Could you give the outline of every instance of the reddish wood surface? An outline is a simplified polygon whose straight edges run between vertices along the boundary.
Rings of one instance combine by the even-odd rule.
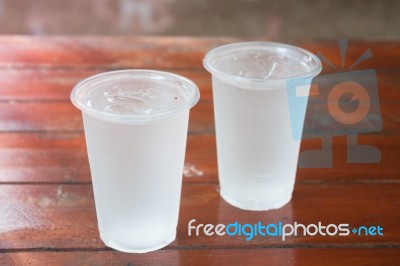
[[[43,131],[70,131],[74,132],[83,130],[83,126],[81,118],[81,112],[71,104],[69,100],[68,101],[56,102],[39,101],[29,102],[12,101],[0,102],[0,132],[6,132]],[[214,131],[214,118],[212,101],[204,101],[202,100],[192,108],[190,112],[189,133],[209,133]],[[388,103],[381,103],[380,109],[382,118],[382,129],[379,134],[400,134],[400,109],[395,101]],[[325,112],[316,113],[316,117],[321,117],[321,120],[325,116]],[[317,108],[321,107],[322,110],[326,110],[326,107],[321,104],[317,104]]]
[[[92,252],[88,251],[72,252],[61,251],[59,252],[24,252],[0,254],[0,263],[7,265],[43,265],[43,261],[47,262],[51,265],[77,265],[73,262],[79,261],[83,265],[96,265],[100,266],[119,265],[192,265],[197,266],[210,265],[212,266],[231,265],[233,261],[236,265],[346,265],[396,265],[400,259],[400,254],[397,249],[385,249],[379,248],[371,249],[363,248],[351,249],[329,248],[328,249],[316,248],[309,249],[305,248],[273,248],[269,249],[221,249],[199,250],[162,250],[144,254],[129,254],[112,251],[100,251]]]
[[[207,51],[217,46],[238,41],[237,39],[227,38],[217,39],[213,38],[165,37],[122,37],[118,38],[112,37],[57,37],[37,38],[18,36],[0,38],[0,46],[4,49],[0,50],[0,59],[5,66],[22,67],[27,67],[39,65],[43,67],[76,67],[85,68],[89,67],[108,68],[167,68],[202,69],[202,59]],[[400,42],[375,42],[351,41],[348,46],[345,67],[350,67],[366,50],[370,49],[373,55],[372,60],[367,60],[353,68],[355,69],[398,67],[399,48]],[[341,65],[340,53],[338,43],[334,41],[327,42],[302,42],[292,43],[316,53],[321,52],[340,69]]]
[[[290,244],[294,247],[316,247],[342,244],[347,247],[358,245],[372,248],[381,246],[390,247],[397,244],[400,229],[397,225],[400,218],[398,196],[398,191],[392,190],[393,184],[297,184],[291,202],[280,209],[266,212],[249,212],[230,206],[219,196],[217,184],[195,183],[184,183],[183,188],[177,238],[169,247],[182,249],[186,247],[231,248],[253,248],[286,247]],[[34,249],[46,247],[61,248],[95,248],[105,248],[98,235],[92,189],[90,184],[67,184],[9,185],[3,184],[0,188],[0,208],[2,215],[0,249]],[[278,222],[311,224],[321,222],[326,225],[332,223],[336,224],[347,223],[351,228],[366,225],[381,225],[384,229],[384,236],[360,236],[351,234],[345,237],[305,236],[289,237],[284,241],[279,237],[267,237],[257,236],[248,242],[244,236],[229,236],[211,237],[203,234],[188,236],[188,222],[196,218],[196,224],[229,224],[238,221],[253,224],[259,221],[265,224]],[[371,206],[375,207],[374,211],[370,212]]]
[[[27,68],[6,68],[2,69],[0,64],[0,101],[11,100],[35,100],[58,101],[62,100],[69,101],[71,89],[81,79],[106,71],[102,69],[78,70],[74,68],[70,69],[59,69],[55,70],[52,68],[47,69]],[[203,70],[179,69],[169,71],[177,74],[182,75],[194,81],[201,90],[201,100],[211,100],[211,83],[210,74]]]
[[[349,41],[344,71],[368,48],[374,56],[356,66],[353,70],[376,69],[383,126],[382,131],[359,135],[359,143],[375,146],[381,150],[382,158],[380,164],[347,164],[346,136],[333,137],[333,168],[320,168],[299,169],[292,201],[281,209],[265,212],[248,212],[237,209],[224,202],[219,195],[210,74],[203,69],[201,60],[206,52],[213,47],[238,40],[226,38],[126,37],[50,37],[44,38],[9,36],[0,38],[0,265],[11,265],[152,265],[339,265],[398,265],[400,261],[400,168],[400,42],[377,42]],[[125,68],[143,68],[162,69],[186,76],[196,82],[201,92],[201,100],[191,112],[186,159],[187,167],[197,170],[184,176],[177,240],[162,250],[142,255],[117,252],[105,247],[98,235],[89,168],[80,112],[69,102],[71,88],[82,78],[105,71]],[[242,223],[271,222],[332,223],[347,223],[355,227],[363,225],[381,225],[384,229],[384,236],[312,237],[290,237],[284,242],[278,238],[257,236],[249,242],[242,237],[228,237],[188,236],[187,225],[192,218],[199,223],[226,224],[237,220]],[[336,41],[310,42],[293,43],[315,52],[320,51],[341,69],[339,48]],[[320,139],[302,141],[302,151],[320,148]],[[333,73],[332,69],[325,67],[324,73]],[[316,99],[309,104],[319,104]]]
[[[45,69],[27,68],[29,69],[10,68],[0,69],[0,100],[4,102],[7,100],[31,101],[35,100],[48,101],[52,101],[69,100],[71,89],[78,81],[91,75],[97,74],[106,71],[102,69],[78,70],[73,68],[67,70],[63,69],[55,70],[51,68]],[[380,101],[384,103],[391,102],[400,98],[400,81],[398,77],[400,74],[400,69],[377,69],[377,78]],[[201,100],[212,100],[211,81],[211,74],[202,69],[173,69],[169,71],[186,77],[194,81],[200,89],[201,95]]]
[[[84,136],[83,132],[42,132],[34,133],[0,133],[0,182],[5,183],[15,182],[50,183],[87,183],[91,181]],[[332,169],[298,168],[297,182],[392,182],[398,182],[398,164],[400,156],[400,149],[392,149],[391,147],[400,147],[400,137],[393,135],[384,135],[371,134],[367,135],[360,135],[358,140],[360,144],[371,145],[379,148],[382,152],[381,164],[348,164],[346,158],[346,149],[347,139],[343,137],[335,137],[333,141],[333,165]],[[185,177],[183,182],[217,182],[217,166],[215,138],[214,134],[191,134],[188,138],[187,146],[186,163],[202,173],[201,175],[195,174]],[[317,139],[303,141],[301,150],[320,149],[321,141]]]

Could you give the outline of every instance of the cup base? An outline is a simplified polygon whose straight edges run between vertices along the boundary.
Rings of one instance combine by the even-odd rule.
[[[137,247],[139,246],[132,246],[125,242],[109,238],[106,237],[101,234],[100,233],[100,237],[103,242],[106,246],[116,250],[119,251],[129,253],[145,253],[158,250],[168,245],[174,241],[176,237],[176,231],[173,232],[173,233],[165,237],[164,238],[164,239],[159,242],[155,243],[151,245],[143,246]]]
[[[228,192],[228,193],[221,189],[220,193],[222,198],[229,204],[233,206],[244,210],[257,211],[266,211],[280,208],[290,202],[292,195],[292,191],[288,194],[275,199],[272,201],[271,199],[265,200],[255,200],[251,199],[241,198],[234,196]]]

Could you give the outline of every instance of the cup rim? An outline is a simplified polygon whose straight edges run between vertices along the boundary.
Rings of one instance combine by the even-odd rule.
[[[301,80],[310,79],[314,77],[320,73],[322,69],[322,65],[320,59],[316,55],[305,49],[292,45],[276,42],[257,41],[253,42],[240,42],[232,43],[216,47],[208,52],[203,59],[203,65],[207,71],[224,81],[232,84],[252,88],[264,87],[269,85],[273,86],[284,85],[290,79],[297,79]],[[310,71],[304,74],[291,76],[286,78],[268,79],[238,77],[220,70],[211,64],[212,59],[224,52],[246,48],[247,47],[270,48],[291,50],[299,52],[305,55],[310,60],[309,65],[313,64],[314,66]],[[300,57],[298,61],[302,61]]]
[[[74,106],[93,117],[104,121],[121,124],[142,124],[153,123],[167,120],[191,108],[199,101],[200,95],[199,89],[195,83],[189,79],[180,75],[169,72],[156,70],[140,69],[127,69],[123,70],[108,71],[90,76],[78,82],[73,88],[70,95],[70,99]],[[108,80],[124,74],[130,74],[140,76],[145,76],[147,75],[155,77],[161,77],[175,79],[186,85],[193,93],[192,97],[183,105],[168,111],[151,114],[130,114],[112,113],[93,108],[85,104],[82,100],[83,96],[90,88],[89,86],[95,82],[99,82]]]

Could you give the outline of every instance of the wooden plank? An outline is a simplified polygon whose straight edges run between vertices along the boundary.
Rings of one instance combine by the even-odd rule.
[[[281,209],[264,212],[243,211],[229,205],[220,197],[215,184],[187,184],[183,185],[180,216],[176,240],[168,248],[198,247],[219,248],[245,248],[284,247],[291,245],[298,245],[297,247],[314,247],[341,244],[348,247],[372,247],[400,245],[398,237],[400,233],[400,215],[397,210],[400,206],[399,184],[352,184],[318,185],[302,184],[296,185],[292,201]],[[2,215],[0,222],[0,250],[33,249],[70,249],[105,248],[98,235],[92,191],[91,185],[0,185],[0,208]],[[248,223],[252,224],[260,222],[264,224],[275,223],[280,221],[284,224],[289,223],[316,224],[320,221],[323,225],[347,223],[352,227],[379,225],[383,228],[383,236],[359,236],[352,233],[348,236],[290,236],[284,241],[279,237],[270,237],[256,236],[248,242],[244,236],[205,236],[204,234],[188,236],[188,222],[196,218],[195,224],[228,224],[237,221],[242,224]]]
[[[30,102],[9,101],[5,102],[0,102],[0,131],[16,131],[20,132],[27,131],[67,131],[74,132],[83,130],[81,112],[69,102]],[[214,130],[212,102],[201,102],[191,109],[191,118],[189,126],[189,131],[194,133],[199,132],[210,132]]]
[[[322,41],[318,42],[307,41],[295,44],[294,44],[309,50],[314,53],[322,53],[329,61],[335,65],[337,69],[347,71],[369,69],[377,69],[385,67],[390,68],[399,68],[399,63],[398,59],[400,56],[400,51],[399,53],[400,42],[384,41],[371,42],[367,41],[357,41],[349,39],[345,52],[345,59],[343,63],[341,59],[339,43],[336,41]],[[357,64],[357,62],[364,53],[368,53],[368,50],[370,50],[371,57],[361,60]],[[324,63],[323,62],[324,71],[329,72],[333,70],[331,67]]]
[[[57,70],[17,69],[0,69],[0,100],[69,100],[71,90],[76,83],[89,76],[106,71],[101,69],[93,70],[65,70],[61,69]],[[400,99],[400,81],[398,78],[400,72],[396,70],[382,70],[377,72],[377,77],[379,93],[379,98],[380,102],[392,101]],[[212,100],[211,79],[211,75],[204,70],[184,70],[174,69],[169,71],[186,77],[194,81],[200,89],[201,95],[201,100]]]
[[[0,182],[5,183],[31,182],[38,183],[87,183],[91,181],[84,137],[82,133],[70,133],[45,132],[41,133],[0,133]],[[346,151],[347,139],[343,137],[337,137],[333,139],[332,158],[332,168],[299,168],[297,174],[297,182],[331,183],[336,182],[348,183],[361,182],[371,183],[378,182],[396,183],[400,178],[400,171],[398,164],[400,157],[400,137],[377,135],[359,135],[359,144],[376,146],[381,152],[381,163],[363,163],[353,164],[347,163]],[[215,135],[201,135],[195,134],[188,137],[186,153],[186,165],[184,173],[184,182],[200,183],[205,182],[218,183]],[[321,148],[321,140],[315,139],[303,141],[301,151]]]
[[[76,183],[74,182],[86,183],[91,181],[88,161],[86,151],[85,141],[82,133],[56,133],[47,132],[43,133],[4,134],[0,134],[0,182],[12,183],[23,182],[41,182]]]
[[[201,67],[201,60],[204,56],[204,52],[220,44],[229,42],[233,39],[225,39],[174,37],[63,37],[59,36],[55,37],[37,37],[37,38],[18,36],[0,37],[0,61],[2,66],[12,67],[51,66],[60,66],[64,67],[69,66],[87,67],[140,68],[197,68]]]
[[[81,115],[79,110],[74,107],[71,102],[52,102],[48,103],[34,102],[10,102],[0,102],[0,131],[52,131],[56,130],[69,131],[73,131],[82,130],[83,128]]]
[[[400,253],[398,249],[392,248],[388,249],[378,248],[371,249],[365,248],[350,249],[342,248],[332,248],[324,249],[320,248],[310,249],[299,248],[283,249],[272,248],[270,249],[257,249],[253,250],[241,249],[232,250],[228,249],[194,250],[161,250],[144,254],[130,254],[113,251],[99,251],[91,252],[87,251],[71,252],[53,252],[49,251],[37,252],[28,252],[4,253],[0,254],[0,263],[6,265],[20,265],[24,264],[37,265],[49,264],[50,265],[96,265],[100,266],[119,265],[218,265],[396,265],[400,260]]]
[[[315,166],[310,168],[298,168],[297,173],[297,182],[312,182],[316,183],[335,182],[368,182],[372,183],[377,182],[399,182],[400,176],[400,168],[397,166],[400,159],[400,138],[396,136],[368,135],[359,135],[358,139],[358,143],[362,145],[370,145],[375,147],[381,152],[381,161],[378,163],[347,163],[347,137],[334,137],[332,149],[321,153],[326,154],[332,151],[332,167],[315,168]],[[187,182],[215,182],[218,180],[215,135],[205,135],[199,136],[189,136],[187,145],[186,162],[197,170],[194,174],[183,179]],[[301,152],[321,149],[321,139],[304,140],[301,145]],[[306,162],[316,162],[309,158]],[[198,172],[202,173],[202,175],[195,174]]]
[[[92,75],[107,71],[102,69],[90,70],[66,70],[60,69],[56,70],[52,69],[47,70],[27,69],[0,69],[0,100],[44,100],[48,101],[53,100],[69,100],[72,88],[81,80]],[[211,75],[204,70],[183,70],[175,69],[167,71],[184,76],[194,81],[200,89],[201,93],[201,97],[204,101],[212,99],[211,92]]]
[[[72,105],[69,101],[65,102],[29,102],[7,101],[5,102],[0,102],[0,131],[79,131],[83,129],[81,114],[79,110]],[[206,133],[214,131],[214,124],[213,105],[212,101],[200,101],[195,107],[191,109],[191,113],[189,125],[189,132],[194,133]],[[395,102],[391,103],[381,104],[380,108],[382,119],[383,128],[378,134],[400,134],[400,110]],[[324,119],[326,115],[325,112],[315,113],[315,119]],[[320,104],[321,110],[327,108]],[[332,127],[337,126],[334,123]]]
[[[99,69],[98,71],[92,70],[73,70],[69,71],[61,70],[42,70],[20,69],[0,69],[0,100],[68,100],[73,86],[82,79],[101,72]]]
[[[185,183],[183,191],[182,209],[178,229],[178,245],[188,246],[192,245],[219,246],[224,244],[230,246],[252,247],[274,245],[279,246],[289,244],[315,244],[319,243],[330,244],[338,243],[351,246],[356,243],[373,246],[374,243],[399,244],[398,231],[397,225],[400,220],[400,215],[396,210],[400,205],[400,197],[398,185],[389,184],[325,185],[320,184],[316,185],[299,184],[295,186],[292,201],[280,209],[266,212],[252,212],[240,210],[229,205],[221,198],[216,187],[211,185],[205,185],[190,186]],[[197,220],[192,224],[229,224],[235,222],[253,224],[260,222],[266,224],[282,222],[291,224],[295,222],[308,225],[322,223],[322,225],[329,224],[348,224],[352,227],[379,225],[384,229],[383,236],[376,237],[351,234],[347,236],[304,236],[300,233],[295,237],[288,237],[284,242],[280,237],[256,236],[247,241],[245,236],[233,237],[229,236],[211,237],[204,234],[188,236],[188,223],[193,219]]]
[[[199,38],[177,37],[72,37],[53,36],[49,37],[8,36],[0,38],[0,65],[7,67],[21,67],[46,66],[93,68],[91,67],[136,68],[202,68],[202,60],[205,53],[214,47],[225,44],[244,40],[228,38]],[[351,69],[399,67],[398,61],[400,42],[386,41],[371,42],[350,40],[347,50],[345,68],[349,68],[368,48],[372,51],[373,58],[365,61]],[[339,47],[337,41],[315,42],[296,42],[292,43],[316,53],[320,51],[341,70],[341,63]]]
[[[34,186],[16,185],[0,185],[0,205],[2,216],[1,222],[0,249],[27,247],[34,247],[47,246],[51,247],[62,246],[67,247],[102,246],[98,237],[91,186],[85,185],[81,186],[45,185]]]

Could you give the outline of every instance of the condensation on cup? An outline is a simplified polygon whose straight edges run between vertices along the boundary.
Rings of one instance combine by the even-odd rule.
[[[188,126],[189,111],[199,100],[199,91],[196,85],[188,79],[171,73],[148,70],[121,70],[96,75],[82,81],[75,86],[71,94],[72,103],[82,111],[89,160],[92,178],[98,224],[101,238],[107,246],[125,252],[142,253],[160,249],[175,240],[180,201],[182,177]]]
[[[247,210],[267,210],[280,208],[290,201],[294,187],[300,143],[300,139],[293,137],[291,120],[301,121],[300,131],[303,126],[306,103],[294,118],[290,116],[287,88],[288,80],[299,80],[302,84],[303,94],[309,92],[311,81],[321,70],[320,60],[313,54],[303,49],[291,45],[269,42],[244,42],[220,46],[208,52],[203,61],[205,67],[212,75],[212,80],[217,147],[218,170],[220,185],[220,193],[223,199],[235,207]]]

